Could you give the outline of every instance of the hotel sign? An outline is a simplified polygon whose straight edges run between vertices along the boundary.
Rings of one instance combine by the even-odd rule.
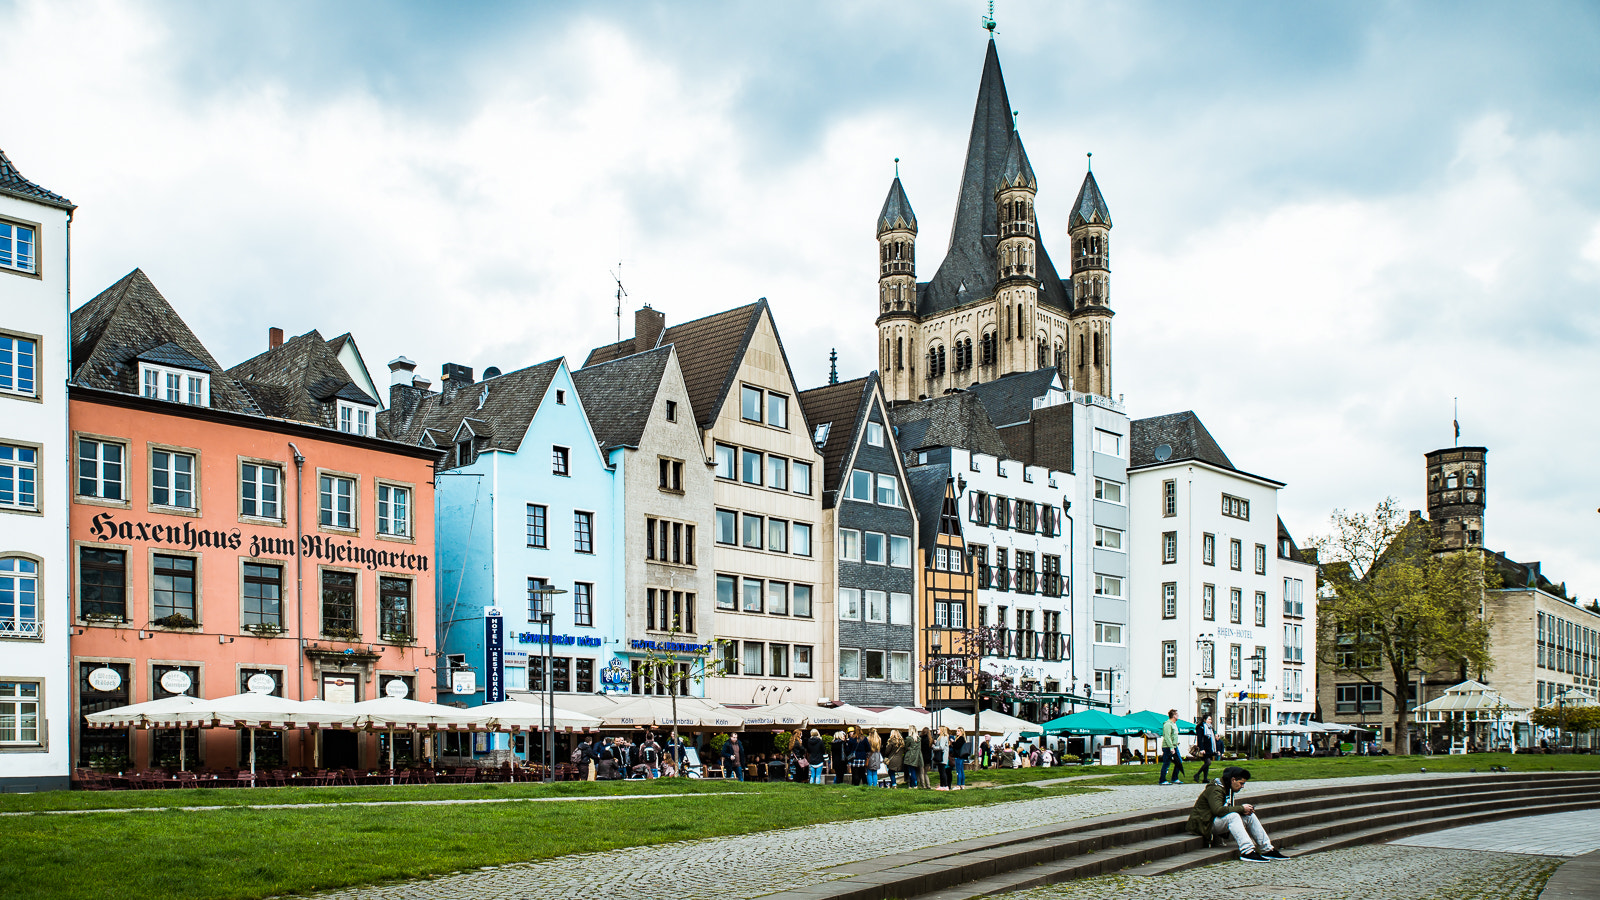
[[[425,555],[394,550],[363,547],[348,539],[342,541],[319,535],[303,535],[297,544],[294,539],[253,533],[247,535],[237,528],[225,529],[196,528],[193,522],[185,522],[180,526],[120,519],[110,513],[100,513],[91,520],[89,533],[94,539],[103,541],[124,540],[140,541],[188,549],[209,548],[242,550],[252,557],[302,557],[363,567],[369,570],[383,569],[425,572],[429,570],[429,558]]]

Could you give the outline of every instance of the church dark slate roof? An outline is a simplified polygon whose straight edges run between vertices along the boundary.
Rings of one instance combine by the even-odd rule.
[[[813,440],[820,426],[828,425],[826,440],[818,449],[822,456],[824,473],[823,488],[825,498],[839,488],[851,449],[858,439],[858,433],[866,419],[877,382],[876,372],[868,376],[800,392],[799,397],[805,420],[812,429]]]
[[[880,215],[877,230],[878,234],[894,229],[908,229],[913,231],[917,230],[917,221],[898,174],[893,181]]]
[[[673,347],[667,346],[577,370],[571,374],[575,388],[602,451],[620,447],[638,448],[653,409],[660,385],[674,351]]]
[[[978,398],[969,392],[961,391],[924,401],[898,406],[890,411],[891,420],[898,430],[898,442],[902,451],[909,452],[932,447],[954,447],[1003,458],[1009,456],[1006,446]]]
[[[1237,471],[1233,464],[1192,410],[1132,421],[1131,426],[1129,468],[1192,460],[1202,461],[1225,469]],[[1157,459],[1157,449],[1163,445],[1170,447],[1172,451],[1166,460]]]
[[[950,472],[947,465],[940,463],[907,468],[909,491],[919,523],[919,544],[925,548],[934,548],[938,536]]]
[[[490,449],[517,452],[562,362],[561,357],[542,363],[477,383],[426,395],[403,422],[391,414],[384,417],[396,439],[411,444],[425,444],[424,435],[431,435],[433,445],[449,444],[465,420],[474,434],[488,439],[477,447],[479,452]]]
[[[1037,180],[1027,156],[1018,132],[1012,130],[1006,157],[996,188],[1022,186],[1037,188]]]
[[[72,384],[134,395],[141,394],[138,360],[147,353],[189,361],[182,367],[210,373],[211,408],[244,413],[258,412],[250,397],[233,381],[141,270],[136,269],[71,313],[72,357]]]
[[[232,367],[228,372],[249,393],[264,414],[331,428],[338,428],[337,400],[343,400],[361,405],[377,407],[378,402],[352,381],[348,372],[338,358],[336,344],[325,340],[315,329]],[[379,420],[374,429],[375,436],[389,437]]]
[[[1069,228],[1075,228],[1084,224],[1100,224],[1111,228],[1112,223],[1108,208],[1091,171],[1085,177],[1069,218]]]
[[[0,193],[56,207],[70,211],[77,207],[66,198],[40,186],[23,177],[3,151],[0,151]]]
[[[1014,373],[992,381],[973,384],[967,390],[979,399],[996,428],[1002,428],[1028,421],[1033,411],[1033,399],[1044,396],[1052,390],[1062,388],[1058,370],[1052,366],[1030,372]]]

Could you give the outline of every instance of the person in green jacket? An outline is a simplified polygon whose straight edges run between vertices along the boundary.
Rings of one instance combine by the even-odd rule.
[[[1177,709],[1170,709],[1168,715],[1168,719],[1162,724],[1160,784],[1165,785],[1181,783],[1183,769],[1179,750]],[[1176,765],[1176,773],[1170,782],[1168,777],[1169,767]]]
[[[1220,778],[1208,784],[1196,802],[1187,823],[1187,832],[1207,839],[1227,833],[1232,836],[1238,847],[1240,860],[1255,862],[1289,859],[1274,847],[1256,815],[1253,804],[1238,803],[1236,795],[1250,778],[1249,770],[1236,766],[1228,766]]]

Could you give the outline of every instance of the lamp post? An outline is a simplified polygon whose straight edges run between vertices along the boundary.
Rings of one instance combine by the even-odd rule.
[[[541,757],[546,763],[545,782],[553,782],[553,770],[555,763],[555,751],[554,746],[555,734],[553,686],[553,645],[554,615],[549,603],[554,596],[568,593],[562,589],[552,587],[546,584],[528,591],[528,596],[536,601],[535,611],[545,649],[542,689],[548,700],[548,706],[541,704],[541,718],[548,727],[548,731],[542,726],[541,731],[545,746]]]
[[[1252,663],[1251,673],[1252,691],[1251,689],[1252,726],[1251,745],[1255,753],[1260,754],[1259,726],[1260,710],[1260,686],[1263,680],[1266,658],[1265,651],[1259,651],[1247,659]]]
[[[941,698],[941,685],[943,677],[943,666],[940,657],[941,643],[936,633],[932,638],[933,674],[933,695],[931,705],[935,708],[931,710],[935,733],[940,723],[938,714],[940,710],[938,702]]]

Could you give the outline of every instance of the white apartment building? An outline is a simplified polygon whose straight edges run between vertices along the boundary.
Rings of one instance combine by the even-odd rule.
[[[68,539],[69,469],[67,381],[70,355],[68,246],[73,203],[24,179],[0,151],[0,792],[64,789],[70,785],[71,684],[69,660],[70,625]]]
[[[1162,711],[1175,707],[1185,719],[1214,714],[1220,731],[1231,744],[1245,743],[1254,726],[1305,721],[1315,710],[1315,575],[1279,521],[1276,502],[1283,483],[1237,469],[1192,411],[1133,421],[1129,479],[1131,612],[1132,618],[1130,708]]]

